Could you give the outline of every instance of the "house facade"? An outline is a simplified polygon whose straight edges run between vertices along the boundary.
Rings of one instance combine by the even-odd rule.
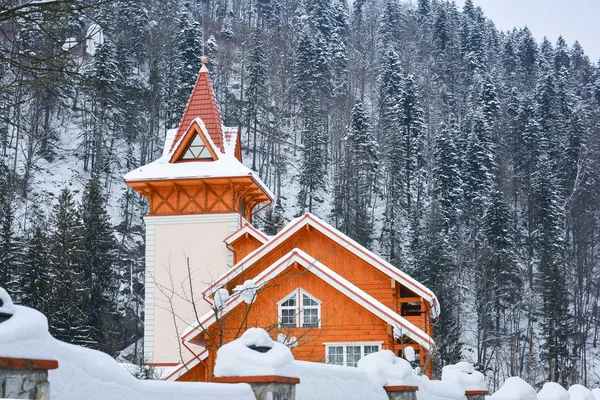
[[[147,363],[157,365],[178,365],[167,379],[211,381],[217,352],[221,345],[237,338],[248,328],[258,326],[267,330],[272,338],[287,344],[298,360],[354,366],[361,357],[383,348],[402,354],[408,346],[414,349],[422,366],[428,370],[428,357],[434,350],[431,320],[437,317],[439,308],[435,295],[421,284],[314,215],[306,214],[290,222],[274,236],[269,237],[252,226],[252,216],[258,205],[271,202],[273,197],[259,178],[242,164],[239,131],[223,127],[206,68],[204,64],[179,128],[168,136],[162,158],[125,176],[126,183],[149,199],[151,212],[146,218],[147,230],[146,306],[145,355]]]

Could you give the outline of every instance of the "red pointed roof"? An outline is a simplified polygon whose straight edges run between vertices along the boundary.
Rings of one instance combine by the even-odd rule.
[[[203,56],[202,61],[202,66],[188,102],[174,139],[171,145],[171,150],[188,129],[190,125],[195,118],[199,118],[203,121],[208,132],[217,148],[224,152],[223,142],[222,121],[219,109],[217,103],[210,81],[208,71],[205,65],[206,60]]]

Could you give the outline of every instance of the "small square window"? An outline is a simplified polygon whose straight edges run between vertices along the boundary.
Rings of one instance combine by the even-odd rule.
[[[349,366],[355,367],[357,366],[357,362],[360,360],[361,356],[361,346],[348,346],[347,349],[347,361],[346,365]]]
[[[329,364],[340,365],[344,365],[343,355],[344,351],[344,347],[342,346],[329,346],[328,348],[328,352],[327,363]]]

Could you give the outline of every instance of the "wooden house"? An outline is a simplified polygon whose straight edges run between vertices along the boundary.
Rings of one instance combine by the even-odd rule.
[[[149,365],[176,366],[167,379],[211,381],[218,347],[242,335],[246,328],[258,326],[266,329],[273,338],[289,345],[296,359],[354,366],[362,356],[387,348],[400,356],[406,347],[412,347],[427,370],[427,356],[434,351],[431,320],[437,317],[439,309],[435,295],[423,285],[314,215],[306,214],[290,222],[274,236],[268,237],[250,224],[257,205],[270,202],[273,196],[256,175],[242,164],[238,130],[223,127],[206,68],[204,64],[179,128],[167,135],[164,157],[127,175],[125,181],[150,200],[150,214],[146,217],[147,237],[145,356]],[[207,267],[206,271],[190,272],[189,263],[201,259]],[[187,257],[187,264],[176,254],[183,249]],[[185,291],[194,284],[197,291]],[[165,265],[169,265],[169,274],[164,274]],[[193,303],[178,300],[192,298]],[[179,365],[182,353],[185,361]]]

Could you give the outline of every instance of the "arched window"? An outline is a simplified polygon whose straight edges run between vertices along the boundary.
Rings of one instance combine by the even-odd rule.
[[[320,311],[321,302],[307,292],[300,288],[298,288],[281,300],[278,304],[279,323],[280,327],[320,327],[321,323],[321,309]]]

